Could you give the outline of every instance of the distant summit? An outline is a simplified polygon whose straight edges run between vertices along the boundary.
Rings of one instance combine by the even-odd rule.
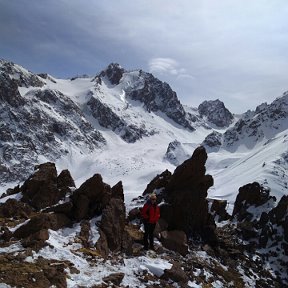
[[[199,113],[202,118],[206,117],[207,121],[219,127],[224,128],[222,127],[227,127],[232,123],[234,118],[231,112],[225,107],[224,103],[217,99],[218,100],[210,101],[205,101],[199,105],[198,109]]]
[[[117,85],[119,84],[125,70],[117,63],[110,63],[107,68],[100,73],[98,77],[101,79],[101,78],[105,77],[109,80],[112,85]]]

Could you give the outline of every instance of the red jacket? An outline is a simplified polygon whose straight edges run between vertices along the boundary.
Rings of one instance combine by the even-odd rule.
[[[143,219],[149,223],[154,224],[159,220],[160,216],[160,210],[158,205],[157,204],[153,204],[149,201],[147,201],[143,207],[141,211],[141,215]]]

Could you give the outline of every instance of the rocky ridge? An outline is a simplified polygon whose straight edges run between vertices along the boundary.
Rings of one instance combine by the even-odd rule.
[[[247,285],[258,287],[288,287],[287,272],[288,253],[287,223],[287,195],[277,204],[266,188],[257,183],[250,183],[240,188],[232,216],[225,212],[226,202],[215,200],[207,199],[207,190],[213,183],[213,178],[205,173],[206,152],[203,147],[198,147],[194,152],[191,158],[179,165],[173,174],[166,171],[154,178],[143,194],[156,190],[161,207],[161,218],[156,229],[156,236],[160,239],[156,244],[156,258],[171,262],[171,269],[166,269],[161,277],[147,271],[138,270],[133,273],[135,282],[145,286],[149,281],[151,287],[167,287],[172,284],[189,287],[189,282],[201,285],[212,285],[219,282],[224,287],[247,287]],[[30,176],[22,186],[11,189],[5,194],[6,200],[0,206],[1,233],[0,242],[2,253],[0,259],[0,281],[9,285],[29,287],[49,287],[53,285],[60,287],[68,287],[67,283],[76,275],[82,272],[73,260],[82,259],[90,267],[99,267],[104,259],[118,268],[118,273],[114,273],[97,280],[90,280],[91,287],[108,287],[112,283],[118,287],[125,287],[121,284],[126,273],[120,272],[124,262],[128,265],[129,261],[140,261],[143,256],[141,241],[143,235],[139,228],[139,208],[129,211],[129,217],[126,218],[123,189],[121,182],[112,187],[102,181],[101,175],[96,174],[82,184],[79,188],[75,188],[70,172],[66,170],[57,175],[54,163],[46,163],[36,167],[35,173]],[[78,243],[72,259],[45,259],[41,256],[41,251],[58,251],[49,240],[55,232],[61,234],[61,229],[79,225],[81,230],[72,237],[65,232],[71,243],[67,243],[68,249],[72,249],[72,242]],[[93,242],[90,235],[96,224],[100,237]],[[144,197],[140,196],[133,201],[143,206]],[[186,206],[186,202],[198,204],[192,209]],[[9,252],[9,247],[18,247],[13,253]],[[268,263],[274,265],[266,268]],[[171,219],[171,213],[176,216]],[[92,219],[101,219],[96,222]]]
[[[0,74],[0,103],[1,107],[0,114],[1,123],[0,136],[0,146],[2,151],[0,159],[1,183],[9,182],[17,180],[23,180],[31,173],[33,165],[38,162],[38,157],[45,157],[46,159],[55,160],[69,153],[69,146],[78,146],[88,151],[92,151],[98,148],[105,143],[105,140],[99,131],[93,128],[91,124],[86,120],[82,111],[71,99],[59,91],[42,88],[45,84],[45,80],[17,65],[10,62],[1,61]],[[18,91],[23,87],[30,87],[27,92],[23,95]]]
[[[148,137],[161,133],[154,120],[155,115],[177,127],[191,133],[198,127],[210,128],[197,112],[183,107],[176,94],[167,83],[163,83],[152,75],[141,70],[127,71],[118,64],[112,63],[95,77],[82,77],[65,80],[69,89],[64,89],[63,80],[58,80],[44,73],[37,75],[14,63],[1,60],[0,65],[0,127],[0,147],[2,152],[0,156],[0,166],[1,184],[18,180],[24,180],[33,170],[34,163],[40,163],[44,161],[53,161],[70,155],[73,149],[84,150],[80,153],[90,153],[102,147],[107,143],[99,130],[104,128],[112,131],[128,143],[134,143],[144,137]],[[67,91],[72,88],[78,90],[77,86],[72,86],[80,79],[85,79],[88,87],[72,96]],[[174,161],[174,165],[180,164],[183,158]],[[142,108],[139,113],[139,102]],[[145,116],[149,114],[149,122]],[[224,104],[218,100],[219,105]]]
[[[258,106],[255,111],[248,111],[242,115],[240,119],[231,127],[227,129],[223,134],[215,131],[208,135],[202,143],[209,151],[216,151],[222,148],[234,152],[241,145],[245,146],[248,149],[252,149],[256,144],[272,138],[277,134],[288,129],[287,119],[288,115],[288,94],[284,93],[283,95],[275,100],[270,104],[264,103]]]

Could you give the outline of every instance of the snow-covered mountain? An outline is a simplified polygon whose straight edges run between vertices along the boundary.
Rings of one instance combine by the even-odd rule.
[[[58,79],[46,74],[37,75],[16,64],[1,60],[0,65],[0,119],[1,123],[0,138],[0,163],[1,183],[22,181],[32,172],[35,164],[47,161],[55,161],[58,169],[69,169],[77,183],[81,183],[96,172],[101,174],[107,182],[112,184],[122,180],[127,201],[143,192],[148,182],[156,175],[167,169],[172,171],[190,155],[197,146],[204,145],[208,153],[207,171],[215,178],[215,185],[210,190],[211,197],[228,197],[233,204],[239,187],[251,181],[259,181],[273,188],[272,194],[279,196],[285,193],[287,185],[285,170],[287,166],[287,149],[286,136],[288,127],[287,112],[287,93],[270,104],[262,104],[253,111],[249,111],[239,116],[232,115],[219,100],[203,102],[198,108],[189,107],[182,105],[176,94],[167,83],[163,83],[152,75],[141,70],[127,71],[117,64],[112,64],[95,76],[76,77],[69,79]]]
[[[255,111],[248,111],[242,115],[232,115],[220,100],[206,101],[197,108],[183,105],[168,84],[141,70],[127,71],[117,64],[111,64],[97,75],[58,79],[46,74],[37,75],[16,64],[0,60],[0,178],[1,184],[0,195],[8,188],[6,196],[0,199],[1,228],[0,235],[0,264],[3,269],[0,287],[13,287],[19,284],[25,287],[130,287],[201,287],[286,287],[287,281],[288,230],[287,203],[287,195],[288,145],[288,93],[269,104],[265,103],[258,106]],[[219,244],[213,247],[213,237],[206,244],[199,234],[184,245],[186,257],[164,245],[165,233],[175,231],[160,231],[165,232],[156,242],[157,252],[142,253],[138,237],[142,233],[137,218],[125,218],[126,213],[136,211],[145,199],[140,195],[159,185],[158,198],[163,197],[161,220],[165,219],[166,200],[173,199],[182,207],[196,218],[197,205],[208,213],[198,215],[200,220],[206,219],[205,235],[214,235]],[[127,250],[109,250],[115,239]],[[55,161],[38,166],[33,175],[27,179],[36,164]],[[212,184],[207,197],[224,201],[206,201],[206,191]],[[173,208],[168,215],[179,216]],[[229,218],[225,208],[232,213],[234,218]],[[187,170],[192,170],[193,182]],[[160,194],[170,192],[168,198]],[[222,217],[224,222],[215,223]]]

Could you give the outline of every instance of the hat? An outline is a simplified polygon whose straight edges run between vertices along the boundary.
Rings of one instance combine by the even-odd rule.
[[[154,193],[153,193],[149,195],[149,198],[152,200],[156,200],[157,198],[156,194]]]

